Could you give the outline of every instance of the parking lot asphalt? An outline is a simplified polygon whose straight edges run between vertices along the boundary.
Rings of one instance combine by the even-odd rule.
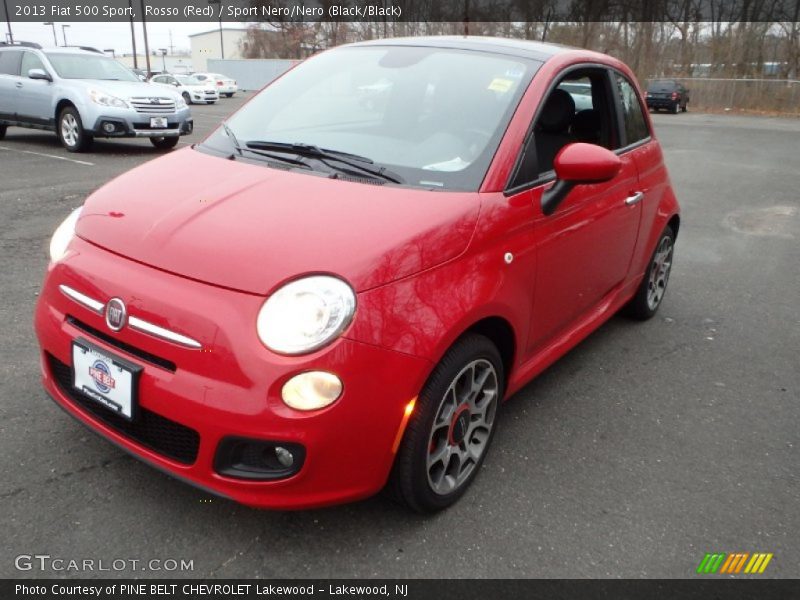
[[[1,577],[109,576],[288,577],[692,577],[705,552],[774,552],[765,576],[800,577],[800,357],[800,151],[800,120],[691,113],[653,116],[683,213],[670,287],[658,317],[641,325],[616,317],[506,403],[494,445],[476,482],[457,506],[433,517],[416,516],[379,497],[355,504],[304,512],[260,512],[209,496],[141,464],[65,415],[40,390],[37,346],[32,327],[32,313],[45,268],[47,242],[56,225],[93,190],[120,173],[159,155],[147,141],[98,141],[92,153],[77,155],[62,151],[52,134],[12,128],[0,143],[0,245],[2,252],[0,319],[0,502],[4,542],[0,554]],[[46,554],[67,559],[191,559],[194,570],[183,572],[124,570],[117,572],[17,571],[13,559],[20,554]],[[243,101],[241,95],[208,107],[193,107],[197,131],[183,142],[197,141]]]

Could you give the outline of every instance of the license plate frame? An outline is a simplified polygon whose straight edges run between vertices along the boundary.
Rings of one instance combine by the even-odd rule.
[[[167,117],[150,117],[150,125],[151,129],[164,129],[168,128],[168,121]]]
[[[73,339],[71,347],[72,367],[72,384],[73,388],[106,409],[129,422],[133,421],[138,417],[139,395],[139,382],[143,367],[107,351],[83,338]]]

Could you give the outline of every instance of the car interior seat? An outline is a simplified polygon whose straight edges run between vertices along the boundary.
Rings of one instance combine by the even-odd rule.
[[[567,144],[576,141],[570,131],[575,115],[575,103],[571,95],[564,90],[557,88],[551,93],[546,102],[539,117],[535,132],[536,153],[538,162],[538,172],[543,173],[553,168],[553,161],[558,152]]]

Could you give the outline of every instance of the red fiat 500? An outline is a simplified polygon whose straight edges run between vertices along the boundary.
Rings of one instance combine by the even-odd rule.
[[[455,503],[477,474],[499,423],[502,402],[622,308],[639,320],[653,316],[662,301],[670,272],[679,211],[640,90],[628,67],[602,54],[536,43],[486,38],[415,38],[361,43],[330,50],[306,61],[265,88],[203,142],[140,166],[101,188],[59,226],[50,245],[51,261],[35,316],[45,389],[66,412],[141,460],[211,492],[253,506],[277,508],[313,507],[367,497],[385,487],[415,510],[433,511]]]

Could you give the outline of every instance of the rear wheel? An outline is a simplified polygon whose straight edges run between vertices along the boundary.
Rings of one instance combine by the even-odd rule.
[[[228,98],[229,98],[233,97],[234,93],[225,93],[224,95]]]
[[[682,107],[682,112],[684,112],[684,113],[688,111],[688,103],[685,103]]]
[[[179,140],[179,136],[173,136],[171,137],[153,137],[149,138],[153,146],[158,149],[163,150],[168,150],[174,148],[177,144]]]
[[[675,235],[671,227],[667,226],[660,237],[644,277],[634,297],[626,307],[625,312],[634,319],[646,320],[654,316],[660,306],[664,296],[670,275],[673,258]]]
[[[434,370],[418,397],[415,408],[396,457],[389,485],[387,489],[394,497],[418,512],[433,512],[449,507],[461,497],[478,473],[494,434],[503,391],[504,376],[502,360],[496,347],[488,338],[477,334],[468,334],[459,340],[447,353]]]
[[[58,137],[65,149],[70,152],[83,152],[89,149],[93,141],[93,137],[84,130],[79,113],[74,107],[68,106],[63,109],[59,115],[57,130]]]
[[[672,107],[670,111],[674,114],[678,114],[679,110],[679,106],[680,106],[678,102],[675,102]]]

